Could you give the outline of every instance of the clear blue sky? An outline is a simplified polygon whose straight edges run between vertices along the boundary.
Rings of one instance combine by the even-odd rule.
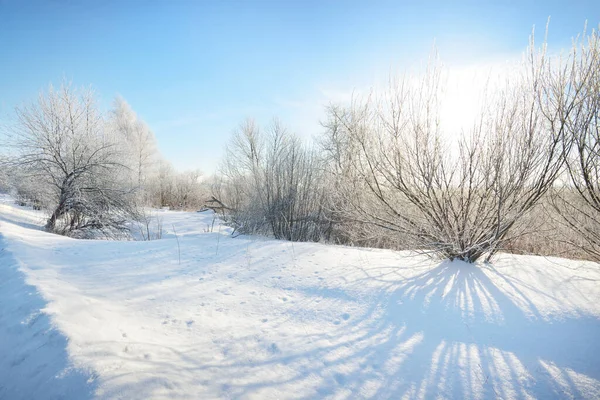
[[[556,48],[568,46],[572,37],[581,31],[585,20],[594,28],[600,21],[600,1],[481,1],[462,2],[440,1],[421,2],[383,1],[148,1],[0,0],[0,119],[9,116],[16,105],[33,100],[39,91],[66,78],[77,85],[92,85],[100,96],[102,107],[108,107],[115,94],[121,94],[155,131],[162,153],[179,168],[198,168],[212,173],[230,132],[246,117],[251,116],[264,124],[277,115],[293,130],[307,137],[317,134],[322,106],[344,92],[367,85],[392,68],[403,68],[425,60],[435,40],[443,61],[450,65],[470,64],[511,56],[523,52],[533,25],[541,32],[551,15],[549,43]]]

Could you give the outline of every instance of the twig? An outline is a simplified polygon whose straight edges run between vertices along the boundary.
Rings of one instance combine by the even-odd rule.
[[[220,239],[221,225],[220,223],[219,228],[219,229],[217,237],[216,254],[217,255],[218,255]]]
[[[174,224],[172,224],[173,229],[177,243],[178,251],[178,263],[180,266],[181,262],[181,258],[180,245]]]

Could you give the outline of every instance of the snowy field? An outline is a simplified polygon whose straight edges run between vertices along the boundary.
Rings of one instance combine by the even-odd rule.
[[[160,212],[165,232],[162,240],[121,242],[75,240],[41,232],[44,218],[39,212],[17,207],[5,196],[0,201],[0,399],[182,399],[245,398],[264,399],[297,398],[356,399],[501,398],[505,399],[600,398],[600,268],[599,264],[528,256],[501,255],[492,265],[436,262],[408,253],[278,241],[252,237],[233,237],[217,220],[211,233],[212,213]]]

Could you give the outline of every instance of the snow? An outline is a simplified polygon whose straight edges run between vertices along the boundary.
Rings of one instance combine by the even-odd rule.
[[[312,398],[344,399],[349,398],[506,398],[600,398],[600,266],[596,263],[530,256],[502,255],[492,264],[469,265],[459,262],[436,262],[411,253],[281,241],[245,236],[233,238],[230,230],[219,223],[210,212],[194,213],[159,211],[165,232],[162,240],[121,242],[77,240],[49,234],[38,229],[44,222],[42,213],[15,206],[6,196],[0,202],[0,399],[93,398],[103,399]]]

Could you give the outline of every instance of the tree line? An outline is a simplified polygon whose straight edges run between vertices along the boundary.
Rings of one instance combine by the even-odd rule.
[[[567,56],[549,57],[544,43],[539,49],[531,38],[528,50],[517,72],[498,90],[488,91],[478,117],[472,127],[450,137],[440,123],[442,80],[440,63],[434,60],[419,79],[404,77],[391,79],[386,90],[353,99],[351,104],[330,105],[317,145],[306,145],[276,121],[263,132],[251,119],[244,122],[235,133],[229,144],[218,179],[213,184],[213,205],[238,232],[265,234],[286,240],[317,241],[422,251],[438,257],[473,262],[482,258],[488,260],[502,250],[600,258],[600,135],[598,122],[600,105],[600,42],[597,30],[578,36]]]
[[[47,211],[49,216],[45,226],[46,231],[81,238],[99,237],[114,238],[129,238],[132,228],[139,224],[148,224],[149,215],[146,207],[167,207],[177,209],[194,209],[201,206],[205,197],[199,171],[178,172],[159,153],[154,133],[137,115],[123,98],[117,97],[107,113],[100,112],[94,92],[86,88],[75,88],[66,83],[57,88],[51,87],[33,103],[16,108],[16,121],[3,132],[2,186],[13,193],[19,202]]]

